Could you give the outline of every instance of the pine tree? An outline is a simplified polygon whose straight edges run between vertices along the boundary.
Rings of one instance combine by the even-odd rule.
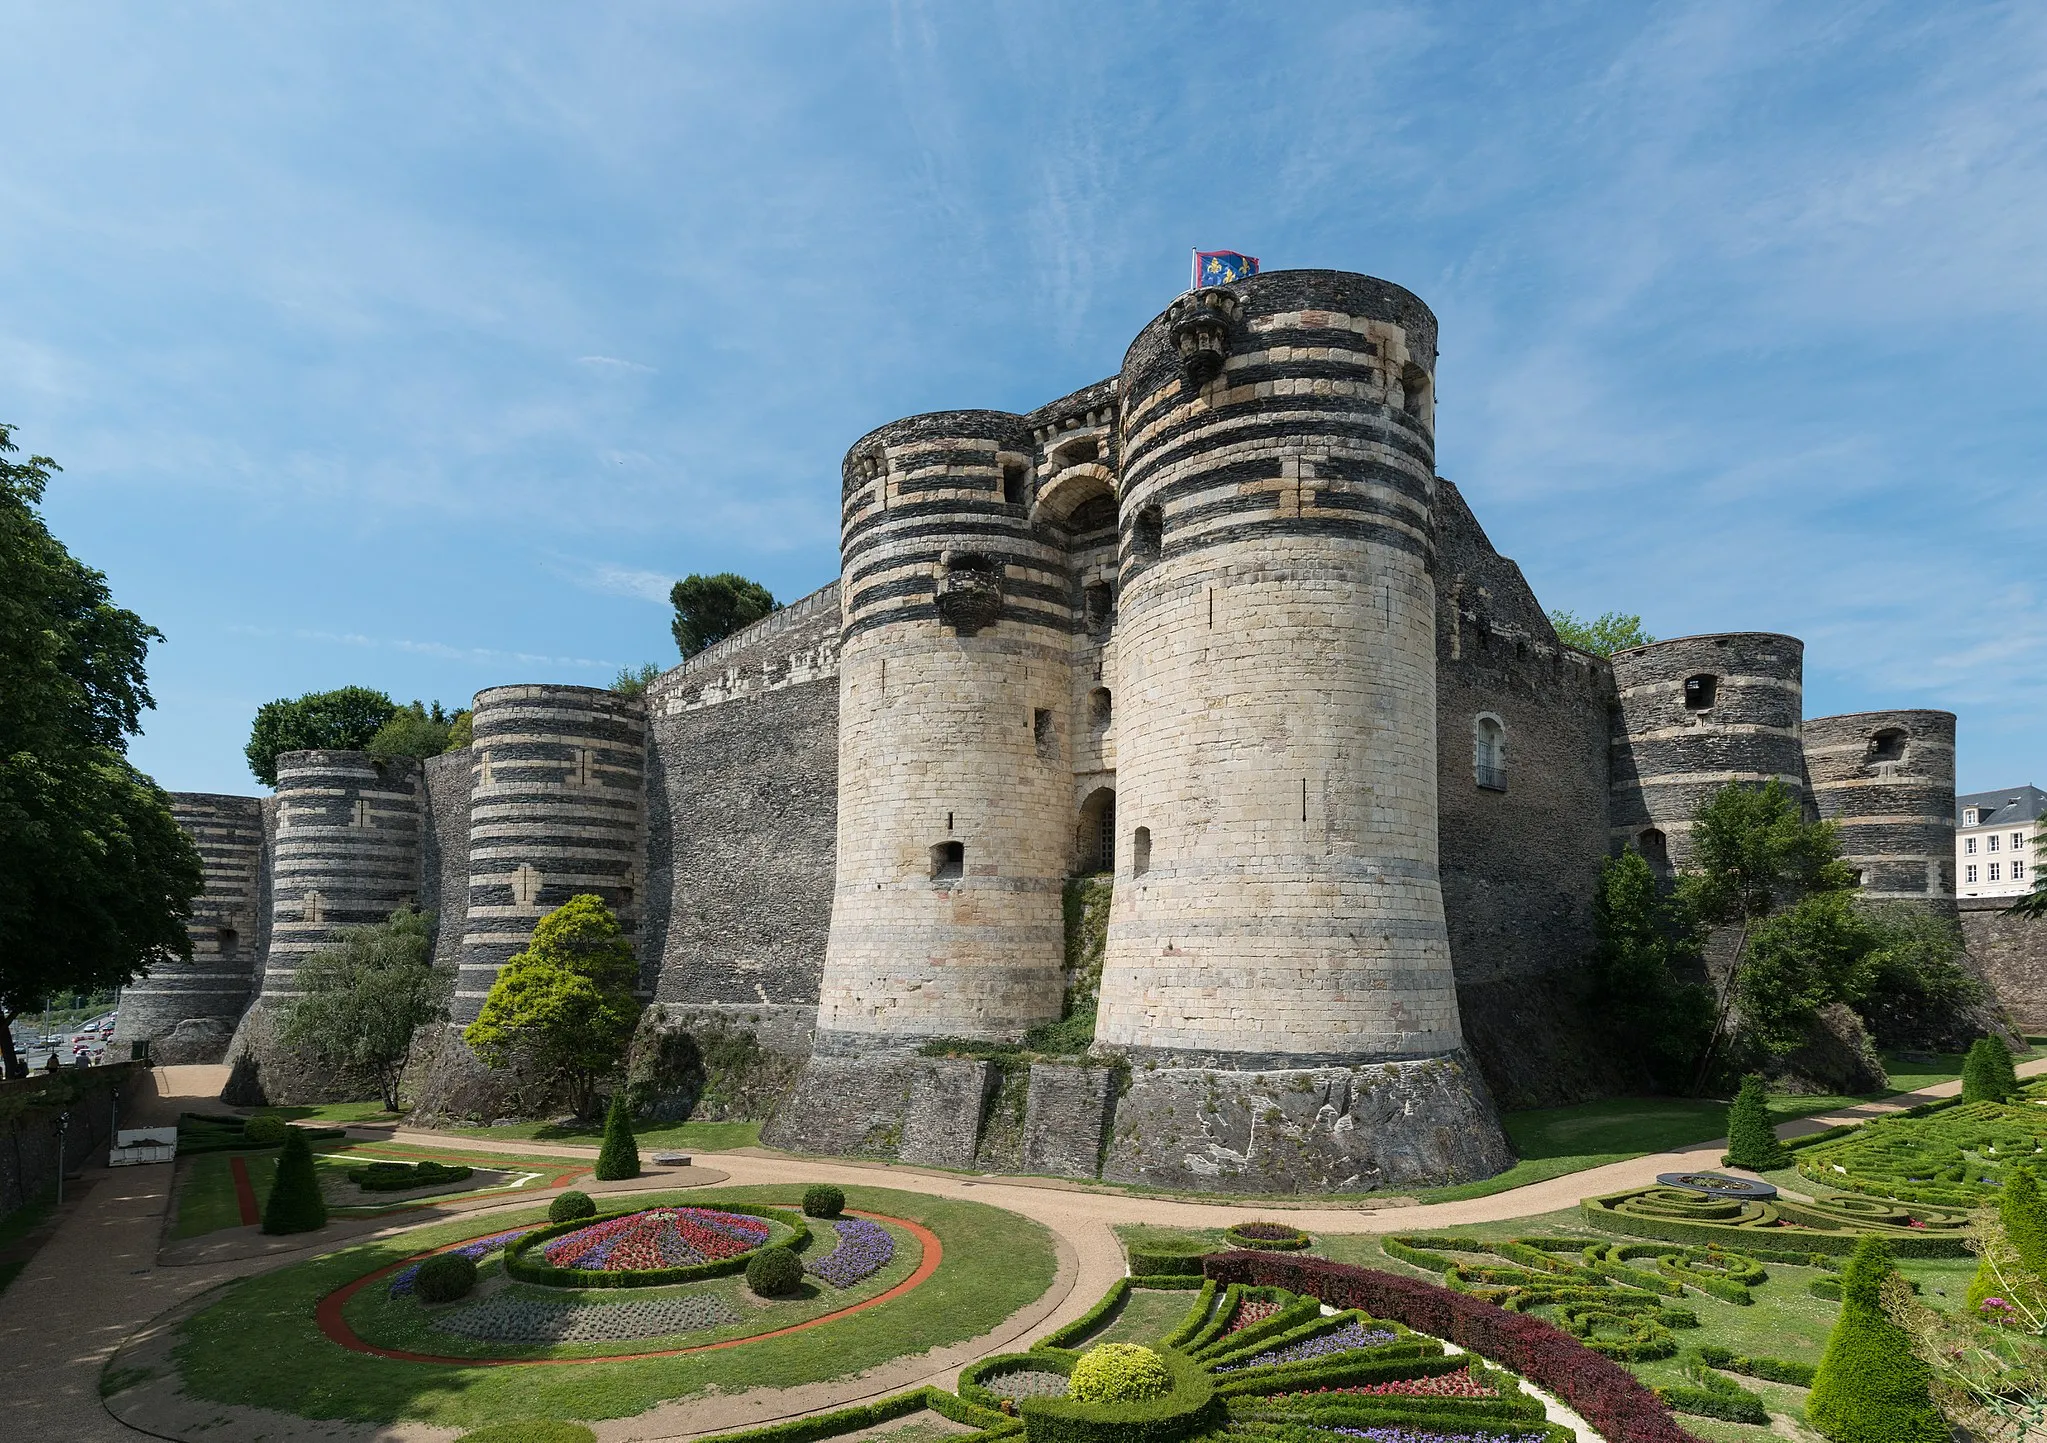
[[[284,1234],[315,1230],[323,1226],[327,1220],[326,1206],[320,1191],[311,1149],[303,1129],[290,1128],[278,1160],[275,1176],[263,1216],[262,1231],[269,1234]]]
[[[1998,1100],[2010,1101],[2018,1096],[2020,1086],[2011,1052],[2001,1040],[1994,1035],[1987,1038],[1986,1052],[1993,1063],[2000,1090]]]
[[[602,1145],[594,1172],[595,1178],[601,1182],[639,1177],[641,1170],[640,1160],[632,1129],[627,1105],[622,1091],[613,1096],[607,1115]]]
[[[1932,1371],[1913,1353],[1909,1336],[1882,1311],[1880,1288],[1895,1267],[1887,1243],[1873,1235],[1860,1241],[1843,1277],[1841,1309],[1813,1383],[1806,1409],[1808,1419],[1833,1443],[1950,1443],[1952,1433],[1931,1400]]]
[[[1769,1114],[1762,1078],[1751,1074],[1744,1079],[1728,1116],[1729,1149],[1722,1159],[1722,1164],[1760,1172],[1789,1166],[1791,1156],[1777,1139]]]

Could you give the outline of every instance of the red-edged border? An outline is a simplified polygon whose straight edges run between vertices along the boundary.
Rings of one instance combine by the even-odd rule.
[[[733,1348],[814,1328],[888,1302],[919,1286],[935,1272],[944,1254],[938,1237],[923,1225],[903,1218],[848,1209],[849,1213],[902,1227],[918,1239],[924,1252],[918,1268],[907,1278],[882,1294],[827,1314],[772,1331],[729,1340],[680,1348],[624,1354],[571,1358],[501,1359],[431,1355],[381,1347],[361,1339],[345,1320],[344,1307],[359,1290],[420,1259],[465,1245],[463,1239],[392,1263],[356,1279],[322,1298],[316,1308],[316,1320],[326,1338],[353,1352],[400,1361],[466,1367],[570,1365],[630,1361],[677,1356]]]
[[[262,1217],[255,1195],[252,1180],[243,1157],[237,1153],[230,1157],[229,1166],[241,1224],[245,1226],[260,1223]]]

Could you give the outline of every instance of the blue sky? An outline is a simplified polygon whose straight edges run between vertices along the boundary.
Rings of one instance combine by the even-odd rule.
[[[833,577],[839,458],[872,425],[930,408],[1028,408],[1115,371],[1129,339],[1183,284],[1189,247],[1240,249],[1284,266],[1363,269],[1417,290],[1442,319],[1438,461],[1550,606],[1640,611],[1655,634],[1769,628],[1806,638],[1808,713],[1932,705],[1959,712],[1964,790],[2044,778],[2032,744],[2047,708],[2041,473],[2047,418],[2047,7],[2022,4],[1108,4],[58,5],[9,2],[0,135],[0,418],[65,467],[46,508],[56,532],[165,633],[138,762],[170,789],[256,791],[239,751],[259,702],[350,682],[456,703],[486,685],[539,679],[604,684],[622,664],[674,660],[664,593],[686,571],[738,569],[791,600]]]

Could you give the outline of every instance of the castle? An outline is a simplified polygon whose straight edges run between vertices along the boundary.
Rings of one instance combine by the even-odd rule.
[[[300,959],[341,924],[376,921],[408,901],[438,914],[437,962],[456,973],[450,1026],[416,1050],[412,1083],[424,1112],[494,1117],[508,1085],[470,1057],[458,1034],[542,913],[580,892],[602,896],[634,935],[648,999],[707,1056],[746,1056],[768,1140],[804,1150],[1226,1191],[1348,1190],[1487,1176],[1510,1162],[1495,1107],[1572,1101],[1623,1084],[1584,1018],[1580,984],[1601,860],[1631,842],[1661,868],[1683,866],[1693,807],[1722,783],[1778,780],[1841,830],[1866,894],[1953,909],[1954,716],[1923,709],[1804,720],[1798,639],[1750,633],[1681,638],[1602,658],[1562,645],[1527,584],[1434,465],[1435,317],[1406,289],[1361,274],[1292,270],[1183,295],[1136,337],[1118,374],[1027,414],[965,410],[906,418],[857,440],[843,463],[841,578],[662,676],[641,698],[572,686],[505,686],[478,694],[468,752],[382,767],[357,752],[285,754],[274,798],[175,796],[208,868],[192,927],[197,957],[128,988],[119,1027],[165,1061],[232,1059],[231,1098],[308,1099],[331,1087],[277,1044],[273,1016]],[[1075,1005],[1068,879],[1113,873],[1091,1054],[1016,1068],[923,1046],[937,1038],[1013,1041]]]

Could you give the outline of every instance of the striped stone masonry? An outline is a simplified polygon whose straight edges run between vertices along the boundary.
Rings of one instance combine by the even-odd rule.
[[[450,1016],[456,1027],[474,1021],[503,963],[525,946],[541,916],[579,894],[597,894],[616,913],[625,932],[635,935],[644,885],[642,823],[646,761],[645,711],[641,701],[609,690],[576,686],[528,685],[492,688],[476,695],[473,707],[466,919]]]
[[[1674,639],[1616,653],[1612,660],[1621,716],[1612,736],[1610,830],[1614,848],[1634,843],[1656,866],[1681,869],[1691,861],[1689,834],[1697,807],[1725,784],[1781,782],[1802,805],[1807,801],[1801,736],[1803,643],[1794,637],[1765,633],[1731,633]]]
[[[329,942],[340,927],[381,923],[401,906],[417,904],[421,890],[422,785],[419,762],[405,758],[381,763],[360,751],[305,751],[284,753],[277,759],[276,824],[270,893],[271,923],[260,996],[269,1004],[297,995],[293,979],[302,958]]]
[[[1821,818],[1837,824],[1843,858],[1860,872],[1862,894],[1874,900],[1910,901],[1952,912],[1955,898],[1955,714],[1936,710],[1897,710],[1807,719],[1802,732],[1813,800]]]
[[[258,957],[258,889],[265,835],[260,798],[178,792],[171,797],[172,816],[195,843],[204,869],[203,891],[195,898],[187,928],[194,949],[191,962],[164,962],[124,988],[113,1042],[122,1056],[136,1039],[149,1041],[154,1061],[162,1063],[217,1063],[223,1058],[236,1021],[252,995]]]

